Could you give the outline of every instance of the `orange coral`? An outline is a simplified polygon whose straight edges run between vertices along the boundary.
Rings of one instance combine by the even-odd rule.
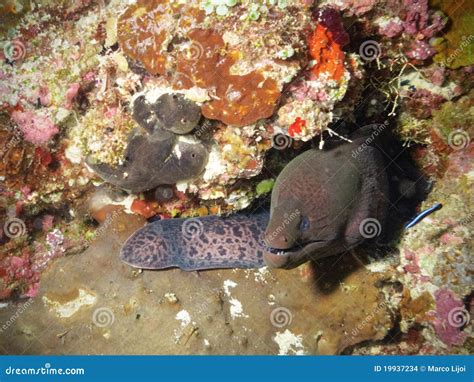
[[[124,52],[130,57],[142,63],[147,71],[156,75],[167,75],[175,89],[188,89],[195,86],[208,90],[213,98],[202,106],[202,113],[206,118],[219,120],[228,125],[243,126],[271,116],[281,95],[278,83],[272,78],[266,78],[263,74],[265,70],[272,71],[271,67],[262,68],[243,75],[231,75],[231,68],[244,53],[240,51],[227,49],[220,32],[213,29],[196,28],[196,25],[201,25],[205,14],[191,3],[173,2],[169,0],[138,0],[136,4],[130,5],[118,19],[118,41]]]
[[[143,216],[148,219],[149,218],[155,215],[156,215],[156,209],[158,206],[157,202],[138,199],[135,199],[132,204],[131,207],[131,211],[135,213]]]
[[[188,36],[192,42],[191,46],[195,47],[192,57],[184,54],[178,57],[177,70],[180,82],[176,85],[183,88],[188,88],[194,85],[200,87],[214,90],[215,97],[209,102],[203,105],[202,112],[206,118],[219,120],[226,124],[238,126],[248,125],[261,119],[270,117],[273,113],[280,95],[277,83],[272,79],[266,79],[259,70],[243,75],[230,75],[230,68],[236,61],[234,57],[238,56],[238,52],[225,52],[225,45],[223,39],[216,31],[209,29],[195,29],[189,32]]]
[[[340,80],[344,73],[344,53],[340,45],[335,40],[331,31],[321,24],[318,24],[309,39],[309,48],[311,57],[316,60],[316,64],[310,69],[314,74],[318,75],[325,72],[329,74],[330,78],[337,81]]]
[[[148,72],[155,74],[165,74],[168,63],[168,55],[167,49],[169,44],[174,36],[173,33],[180,26],[189,26],[195,21],[201,21],[203,16],[202,12],[189,4],[181,4],[177,2],[172,2],[168,0],[138,0],[136,4],[130,5],[118,19],[117,34],[119,44],[128,56],[142,63]]]
[[[291,137],[295,137],[294,136],[302,133],[303,128],[307,127],[306,126],[306,121],[302,119],[299,117],[297,117],[295,121],[289,126],[288,133]]]

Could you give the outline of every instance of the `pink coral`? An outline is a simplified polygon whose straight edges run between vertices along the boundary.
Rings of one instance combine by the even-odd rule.
[[[404,266],[403,268],[406,272],[416,274],[420,273],[420,268],[418,263],[418,259],[415,253],[411,251],[407,250],[406,249],[405,256],[406,259],[409,263]]]
[[[425,60],[429,58],[435,54],[435,49],[429,45],[430,44],[424,41],[413,41],[410,45],[409,49],[406,53],[406,55],[410,58],[420,60]]]
[[[407,11],[404,23],[405,32],[412,35],[420,35],[425,38],[431,38],[445,27],[446,23],[446,17],[440,12],[429,13],[429,9],[428,0],[404,0],[404,5]]]
[[[3,279],[3,280],[7,288],[4,290],[0,290],[0,298],[9,297],[13,290],[17,289],[22,292],[22,296],[27,297],[34,297],[38,294],[39,280],[39,273],[32,269],[32,263],[28,252],[25,250],[21,256],[10,256],[3,259],[0,263],[0,269],[6,270]]]
[[[417,89],[414,91],[409,93],[406,102],[406,106],[409,111],[416,117],[422,119],[429,118],[432,114],[433,110],[438,110],[446,100],[442,95],[436,94],[426,89]]]
[[[39,97],[41,105],[46,107],[51,105],[51,95],[49,91],[48,87],[40,87],[39,92]]]
[[[402,22],[397,18],[392,20],[391,20],[387,23],[379,27],[379,32],[380,34],[389,38],[393,38],[398,36],[402,33],[404,28]]]
[[[417,34],[421,30],[427,27],[428,21],[428,0],[404,0],[404,6],[408,11],[404,22],[405,32],[412,35]]]
[[[65,106],[67,109],[71,109],[73,105],[73,102],[79,91],[80,87],[79,83],[74,83],[72,84],[71,84],[65,94],[66,101],[65,102]]]
[[[360,16],[372,10],[379,1],[380,0],[344,0],[339,4],[341,5],[337,4],[340,9],[345,11],[349,15],[353,15]]]
[[[96,73],[92,71],[87,72],[83,77],[83,80],[86,82],[90,82],[94,80],[96,76]]]
[[[56,229],[46,234],[46,246],[42,244],[37,243],[35,247],[35,253],[33,261],[32,269],[39,272],[43,271],[47,266],[52,259],[59,257],[64,255],[66,250],[64,245],[65,241],[63,233],[60,230]]]
[[[442,86],[445,80],[446,72],[445,68],[441,66],[434,65],[425,70],[424,73],[434,85],[438,86]]]
[[[49,139],[59,132],[58,128],[52,122],[47,116],[38,115],[29,111],[24,112],[14,111],[11,116],[13,121],[17,124],[24,136],[24,139],[36,145],[41,145],[47,143]]]
[[[308,82],[302,79],[296,82],[289,87],[289,91],[292,93],[296,100],[301,102],[305,100],[305,99],[309,99],[313,101],[318,101],[322,102],[326,101],[328,97],[324,89],[318,89],[313,87],[308,84]]]
[[[54,220],[54,216],[52,215],[45,215],[42,220],[42,230],[46,232],[52,229]]]
[[[452,291],[445,289],[440,289],[435,292],[436,307],[434,327],[437,335],[444,343],[450,347],[454,345],[458,345],[462,344],[466,336],[461,330],[464,325],[468,324],[469,318],[469,314],[465,308],[463,303]]]
[[[447,23],[447,18],[442,12],[438,11],[430,15],[430,22],[429,26],[422,31],[423,35],[428,38],[432,37],[437,33],[444,29]]]

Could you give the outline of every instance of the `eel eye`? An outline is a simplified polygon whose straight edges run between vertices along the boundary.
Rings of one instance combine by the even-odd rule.
[[[304,231],[308,229],[309,229],[310,225],[309,219],[305,216],[303,216],[300,221],[299,228],[300,231]]]

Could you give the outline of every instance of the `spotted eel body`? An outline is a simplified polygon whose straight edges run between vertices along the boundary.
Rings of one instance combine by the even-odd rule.
[[[263,210],[250,214],[238,214],[227,217],[214,216],[186,219],[166,219],[150,223],[133,234],[122,247],[120,255],[121,260],[132,266],[145,269],[163,269],[176,267],[188,271],[222,268],[258,268],[264,266],[263,255],[265,251],[263,240],[263,235],[269,220],[269,213]]]

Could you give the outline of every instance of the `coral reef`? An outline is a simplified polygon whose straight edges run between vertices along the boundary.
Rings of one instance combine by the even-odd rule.
[[[431,3],[434,7],[438,8],[448,16],[451,22],[455,27],[450,29],[442,38],[438,38],[434,43],[434,47],[437,52],[433,59],[449,68],[456,69],[465,66],[474,65],[474,36],[472,32],[471,18],[474,5],[468,1],[461,1],[455,4],[451,2],[438,0]]]
[[[7,322],[18,309],[26,309],[5,333],[0,352],[90,352],[90,340],[98,352],[170,353],[373,354],[472,354],[472,168],[474,125],[472,2],[440,0],[323,0],[243,0],[186,2],[175,0],[106,1],[8,1],[0,6],[0,300],[0,322]],[[231,270],[189,274],[174,270],[157,274],[131,269],[118,261],[118,248],[125,238],[148,219],[221,215],[266,203],[278,173],[302,150],[330,145],[374,125],[371,136],[390,130],[402,143],[399,153],[385,152],[398,165],[397,157],[408,153],[431,185],[429,194],[418,208],[425,209],[442,202],[443,208],[410,229],[399,232],[389,247],[365,247],[292,270]],[[114,327],[91,326],[91,316],[102,306],[107,306],[117,320]],[[291,318],[284,326],[275,317],[276,310]],[[135,341],[150,332],[152,340],[145,344]],[[42,340],[32,344],[30,333]],[[126,337],[128,348],[117,346]],[[45,336],[54,329],[59,336]]]

